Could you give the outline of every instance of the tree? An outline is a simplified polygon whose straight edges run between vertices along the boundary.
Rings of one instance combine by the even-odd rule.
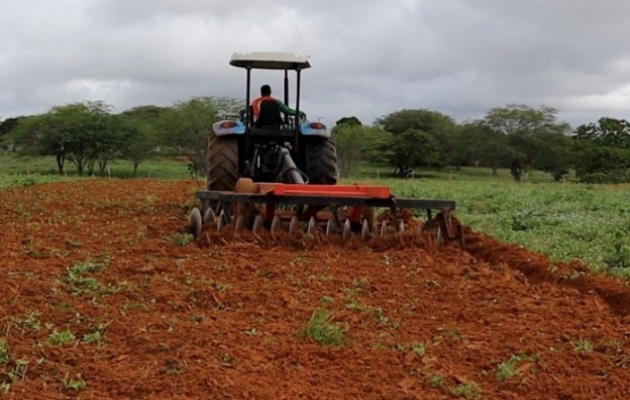
[[[557,117],[558,112],[555,108],[543,105],[537,109],[524,105],[516,104],[511,104],[504,107],[496,107],[491,109],[482,120],[484,124],[494,131],[504,134],[507,139],[507,151],[510,171],[515,181],[520,181],[525,170],[534,164],[542,149],[545,149],[545,158],[554,156],[553,150],[559,148],[549,146],[550,141],[556,140],[556,136],[564,136],[569,132],[570,128],[569,124],[559,121]],[[559,169],[558,165],[554,169]]]
[[[456,143],[458,132],[458,125],[452,117],[439,112],[426,109],[403,109],[398,111],[388,114],[376,120],[376,124],[386,131],[390,132],[395,136],[411,130],[428,133],[434,140],[430,142],[438,145],[432,149],[437,152],[430,157],[419,157],[419,159],[432,160],[430,166],[442,167],[450,163],[453,156],[452,151]]]
[[[576,160],[576,175],[585,181],[609,182],[612,183],[630,181],[630,123],[625,120],[605,117],[599,119],[597,123],[584,124],[577,127],[574,138],[577,155]]]
[[[121,119],[121,129],[125,131],[127,138],[126,145],[119,151],[120,157],[133,163],[133,174],[135,177],[139,165],[154,153],[158,142],[157,133],[155,125],[148,121],[128,114],[123,114],[118,117]]]
[[[20,120],[25,117],[14,117],[12,118],[8,118],[1,122],[0,123],[0,147],[8,147],[6,148],[12,147],[11,144],[10,135],[17,127]]]
[[[414,129],[410,129],[391,138],[389,142],[382,144],[388,147],[382,149],[390,155],[390,162],[396,165],[396,170],[404,171],[408,169],[423,165],[431,165],[437,162],[439,155],[439,145],[433,136],[426,132]]]
[[[206,175],[208,169],[207,160],[208,140],[212,125],[216,121],[238,113],[242,104],[239,100],[223,97],[196,97],[184,102],[179,102],[164,112],[159,120],[160,142],[165,145],[173,148],[188,159],[196,172]]]
[[[336,122],[336,126],[347,125],[353,126],[355,125],[359,125],[359,126],[363,125],[360,120],[357,117],[353,116],[351,117],[344,117],[340,119]]]
[[[332,137],[336,144],[336,148],[338,153],[340,170],[341,175],[345,177],[349,176],[357,162],[368,157],[375,151],[376,146],[385,138],[389,138],[389,134],[376,127],[365,126],[351,122],[338,124],[332,131]]]
[[[35,155],[44,156],[54,156],[59,174],[63,174],[65,165],[67,150],[63,130],[59,128],[59,123],[49,114],[34,115],[22,118],[15,129],[9,134],[9,138],[19,150],[17,155],[22,156],[31,156]]]
[[[20,121],[13,137],[16,143],[24,147],[23,154],[54,155],[56,159],[59,172],[63,174],[65,159],[76,165],[78,174],[82,175],[87,170],[91,174],[97,162],[102,174],[108,163],[126,143],[127,138],[124,132],[110,114],[111,105],[100,101],[91,102],[77,103],[54,107],[47,113],[30,117]]]
[[[462,124],[461,134],[455,148],[457,153],[465,162],[472,163],[477,163],[491,169],[493,176],[496,176],[498,168],[509,166],[509,149],[506,135],[492,129],[481,121],[474,121]]]

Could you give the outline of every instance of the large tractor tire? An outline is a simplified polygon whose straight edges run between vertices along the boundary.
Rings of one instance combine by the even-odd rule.
[[[309,179],[309,183],[316,184],[322,184],[333,185],[337,183],[338,170],[337,167],[337,154],[334,142],[329,137],[310,137],[306,142],[306,173]]]
[[[208,190],[215,191],[234,191],[239,174],[238,167],[238,139],[233,136],[227,136],[219,137],[211,133],[209,139],[208,158],[208,183],[207,181]]]

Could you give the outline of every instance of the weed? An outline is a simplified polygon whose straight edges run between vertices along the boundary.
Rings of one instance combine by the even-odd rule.
[[[260,331],[258,329],[254,328],[251,329],[244,332],[248,336],[255,336],[260,334]]]
[[[88,344],[95,343],[101,343],[102,341],[102,335],[101,331],[97,331],[87,334],[86,333],[83,337],[83,342]]]
[[[459,398],[463,398],[471,400],[472,399],[479,399],[481,396],[481,388],[476,382],[472,381],[466,384],[461,383],[452,389],[451,392],[455,397]]]
[[[35,332],[39,331],[41,328],[41,323],[40,318],[41,314],[37,311],[31,310],[23,317],[13,317],[11,318],[14,325],[15,326],[23,331],[28,330]]]
[[[306,327],[302,333],[304,336],[325,345],[341,345],[345,343],[345,339],[344,334],[337,324],[332,324],[332,318],[325,310],[317,309],[313,313]]]
[[[517,355],[512,355],[506,362],[499,364],[497,368],[497,372],[496,376],[499,381],[506,381],[516,375],[517,371],[518,364],[524,361],[535,361],[538,359],[535,357],[530,357],[524,354]]]
[[[201,323],[204,317],[198,314],[194,314],[190,316],[191,321],[192,321],[196,323]]]
[[[580,338],[577,342],[573,343],[574,350],[583,352],[590,353],[594,350],[593,344],[591,342],[586,339]]]
[[[443,378],[442,376],[438,374],[435,374],[431,377],[430,382],[430,386],[434,388],[442,387],[443,383],[444,383]]]
[[[101,290],[101,285],[95,278],[84,276],[87,274],[100,272],[105,268],[104,264],[100,264],[88,262],[77,263],[68,269],[68,273],[66,277],[66,281],[69,287],[68,289],[71,293],[76,295],[81,294],[87,294],[97,292]]]
[[[374,309],[374,317],[378,323],[382,325],[386,325],[389,323],[389,319],[385,316],[383,311],[381,307],[378,307]]]
[[[424,356],[426,352],[426,349],[423,343],[417,343],[412,345],[412,348],[415,354],[419,356]]]
[[[76,379],[68,379],[68,374],[66,374],[62,383],[64,390],[71,391],[79,391],[84,390],[87,386],[86,382],[82,379],[81,374],[77,374]]]
[[[0,338],[0,364],[7,364],[10,360],[11,359],[10,354],[10,350],[9,345],[6,339],[7,338]]]
[[[166,366],[163,370],[164,374],[169,376],[172,375],[179,375],[185,372],[185,366],[180,365],[177,361],[168,360]]]
[[[325,296],[327,295],[320,297],[320,301],[325,304],[332,304],[334,303],[334,299],[330,296]]]
[[[233,285],[228,283],[214,282],[213,287],[214,285],[215,290],[220,293],[224,293],[232,289],[233,287]]]
[[[62,345],[73,341],[76,339],[74,334],[69,330],[67,330],[60,332],[56,330],[49,335],[48,341],[54,345]]]
[[[193,242],[194,238],[193,234],[185,233],[183,234],[177,234],[174,239],[174,242],[179,246],[184,246],[189,244]]]

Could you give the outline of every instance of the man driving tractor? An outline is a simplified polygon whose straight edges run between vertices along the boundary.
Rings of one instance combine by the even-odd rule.
[[[252,101],[252,108],[254,120],[257,126],[274,125],[282,125],[282,118],[278,112],[281,112],[287,115],[297,116],[296,110],[292,109],[279,100],[271,96],[272,91],[269,85],[265,84],[260,88],[261,96]],[[305,113],[300,110],[300,117],[305,117]]]

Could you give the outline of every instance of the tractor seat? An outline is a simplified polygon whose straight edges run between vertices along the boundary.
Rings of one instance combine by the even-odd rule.
[[[257,120],[255,123],[255,127],[258,128],[279,129],[284,122],[282,118],[280,109],[277,101],[273,100],[266,100],[260,103],[260,112]]]

